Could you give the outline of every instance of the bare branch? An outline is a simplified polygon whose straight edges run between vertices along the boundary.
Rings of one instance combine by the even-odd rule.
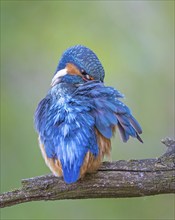
[[[175,193],[175,141],[169,138],[162,140],[162,141],[168,148],[164,155],[156,159],[150,159],[136,160],[111,162],[104,162],[97,173],[86,175],[84,179],[69,185],[64,182],[62,178],[55,177],[52,175],[48,175],[31,178],[22,180],[22,187],[16,190],[10,192],[6,192],[0,195],[0,207],[6,207],[21,203],[33,201],[46,200],[76,199],[101,198],[112,198],[135,197],[154,195],[171,193]]]

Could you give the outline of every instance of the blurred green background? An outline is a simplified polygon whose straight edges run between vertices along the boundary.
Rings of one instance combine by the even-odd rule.
[[[106,72],[105,83],[118,89],[126,95],[125,103],[129,105],[135,116],[142,125],[144,145],[135,140],[131,140],[126,144],[122,144],[117,133],[113,141],[112,160],[151,158],[159,157],[165,151],[165,147],[159,141],[166,136],[173,136],[174,128],[174,116],[173,112],[174,104],[174,1],[38,1],[1,1],[1,192],[8,191],[19,187],[21,179],[50,173],[44,163],[37,142],[37,135],[34,129],[33,120],[33,115],[38,102],[46,94],[58,61],[63,51],[70,46],[77,44],[82,44],[94,50],[103,64]],[[165,219],[174,219],[174,195],[162,195],[149,197],[128,199],[103,199],[75,200],[47,202],[37,202],[27,203],[1,210],[1,219]]]

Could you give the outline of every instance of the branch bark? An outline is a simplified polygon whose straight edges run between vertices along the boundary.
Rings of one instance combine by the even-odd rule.
[[[49,175],[42,176],[21,180],[22,187],[16,190],[4,193],[0,195],[0,207],[6,207],[26,202],[44,200],[78,199],[99,198],[112,198],[135,197],[154,195],[171,193],[175,193],[175,140],[167,138],[162,141],[168,148],[165,154],[158,158],[154,159],[132,160],[128,161],[104,162],[97,173],[86,175],[84,179],[69,185],[64,182],[62,178],[56,177]]]

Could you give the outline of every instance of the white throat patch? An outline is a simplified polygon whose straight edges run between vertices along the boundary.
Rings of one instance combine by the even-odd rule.
[[[59,82],[61,80],[59,78],[67,74],[67,69],[65,69],[67,68],[63,69],[57,72],[54,76],[51,83],[51,86],[53,86]]]

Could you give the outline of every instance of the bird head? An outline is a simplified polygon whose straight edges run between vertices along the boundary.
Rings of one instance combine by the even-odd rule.
[[[77,45],[67,49],[62,55],[62,56],[59,62],[51,84],[53,86],[62,81],[68,80],[72,82],[72,84],[75,80],[77,83],[77,79],[80,83],[88,81],[92,80],[95,80],[103,82],[105,73],[102,65],[95,53],[93,51],[86,47],[81,45]]]

